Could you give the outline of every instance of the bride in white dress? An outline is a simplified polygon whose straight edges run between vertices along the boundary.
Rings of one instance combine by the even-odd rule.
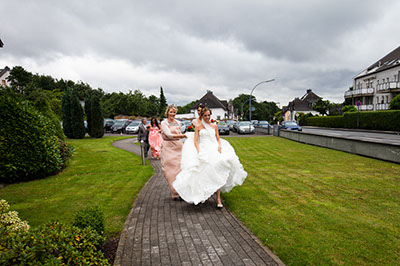
[[[220,197],[220,191],[225,192],[229,192],[234,186],[242,184],[247,175],[242,166],[232,146],[226,140],[220,139],[217,125],[210,123],[211,111],[206,106],[201,112],[202,123],[197,125],[194,133],[186,133],[187,137],[182,149],[181,164],[181,172],[177,175],[175,180],[172,185],[184,201],[197,205],[204,202],[217,191],[217,207],[223,208]]]

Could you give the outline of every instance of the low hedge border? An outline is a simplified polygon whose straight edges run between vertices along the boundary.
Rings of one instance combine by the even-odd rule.
[[[376,130],[400,131],[400,110],[389,110],[387,111],[379,111],[353,112],[348,112],[341,116],[309,117],[305,125],[310,126],[326,127],[335,128],[363,129]],[[359,127],[357,127],[357,120],[359,116]]]

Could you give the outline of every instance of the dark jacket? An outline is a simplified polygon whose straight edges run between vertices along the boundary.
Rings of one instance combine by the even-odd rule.
[[[141,123],[139,127],[138,136],[137,138],[140,143],[141,141],[142,140],[147,143],[148,143],[148,139],[149,131],[147,130],[146,129],[145,125],[144,125]]]

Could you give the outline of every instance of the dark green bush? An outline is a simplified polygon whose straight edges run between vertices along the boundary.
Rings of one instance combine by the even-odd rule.
[[[74,218],[73,225],[79,228],[83,229],[89,227],[93,229],[102,236],[104,233],[104,215],[103,210],[99,207],[90,207],[83,210],[79,211],[75,213]]]
[[[110,265],[100,250],[106,239],[101,236],[95,231],[89,228],[83,229],[56,222],[52,222],[28,231],[23,231],[7,232],[4,228],[0,228],[0,265],[94,265]]]
[[[307,120],[307,125],[310,126],[326,127],[333,128],[343,128],[344,126],[343,120],[343,116],[318,116],[316,117],[309,117]]]
[[[3,94],[0,99],[0,182],[8,183],[12,182],[28,180],[45,177],[55,172],[61,168],[63,162],[60,153],[60,147],[59,142],[54,124],[50,119],[42,115],[34,108],[17,97]]]
[[[299,113],[298,122],[300,126],[308,125],[307,124],[307,122],[308,118],[313,117],[313,114],[309,112],[310,113],[305,114],[303,113]]]
[[[344,127],[347,128],[357,128],[357,117],[359,114],[359,128],[362,129],[379,130],[400,131],[400,110],[389,110],[387,111],[380,111],[358,112],[346,113],[343,115]]]

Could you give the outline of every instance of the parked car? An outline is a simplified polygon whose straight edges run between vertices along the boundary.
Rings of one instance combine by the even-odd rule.
[[[218,127],[218,131],[220,135],[229,135],[230,133],[229,127],[228,127],[227,123],[226,123],[222,121],[220,121],[220,123],[219,121],[217,125]]]
[[[111,131],[111,128],[114,123],[115,123],[114,119],[104,119],[104,129],[107,133],[107,131]]]
[[[121,120],[116,120],[114,124],[111,129],[112,129],[112,133],[125,133],[126,128],[131,121],[130,121],[127,119],[119,119]]]
[[[302,131],[302,128],[294,121],[283,121],[279,127],[281,129],[293,130]]]
[[[237,133],[238,131],[238,126],[240,122],[238,121],[237,121],[233,124],[232,129],[232,131]]]
[[[243,121],[239,123],[237,127],[237,133],[240,134],[244,134],[246,133],[253,134],[255,131],[254,125],[249,121]]]
[[[125,129],[126,134],[137,134],[139,130],[139,126],[141,122],[139,121],[131,121],[127,127]]]
[[[235,121],[233,120],[227,120],[226,123],[230,130],[231,131],[233,131],[233,126],[235,123]]]
[[[272,124],[271,126],[268,121],[259,121],[255,126],[259,127],[268,128],[272,128]]]

